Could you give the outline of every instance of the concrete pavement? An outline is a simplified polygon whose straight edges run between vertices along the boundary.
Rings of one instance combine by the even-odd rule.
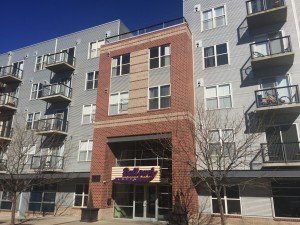
[[[80,222],[80,218],[75,216],[71,217],[72,216],[47,216],[43,217],[35,217],[29,218],[26,220],[16,220],[16,224],[29,225],[88,225],[140,225],[156,225],[158,224],[161,225],[166,223],[152,222],[148,222],[129,220],[113,219],[109,221],[99,221],[92,223]],[[10,220],[10,216],[7,214],[1,214],[1,211],[0,213],[0,225],[8,225]]]

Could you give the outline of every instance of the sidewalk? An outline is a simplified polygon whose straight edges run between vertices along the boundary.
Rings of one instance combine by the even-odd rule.
[[[16,220],[16,224],[29,225],[149,225],[164,224],[166,223],[151,222],[147,222],[130,220],[126,220],[116,219],[108,221],[99,221],[92,223],[80,222],[80,218],[79,217],[61,216],[53,217],[55,216],[44,216],[46,217],[42,217],[30,218],[25,221]],[[1,212],[0,214],[0,225],[8,225],[10,220],[10,216],[8,215],[1,215]]]

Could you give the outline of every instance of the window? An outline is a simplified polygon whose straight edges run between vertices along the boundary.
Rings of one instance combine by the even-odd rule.
[[[0,209],[10,210],[12,206],[12,199],[10,193],[8,192],[2,191],[4,192],[0,192]]]
[[[210,9],[202,12],[202,31],[207,30],[226,25],[225,11],[225,7],[224,6],[220,6],[222,7],[214,8]]]
[[[79,161],[91,161],[92,148],[93,144],[93,140],[88,140],[84,141],[80,141],[79,152]]]
[[[128,101],[129,95],[128,97],[128,92],[120,92],[118,93],[114,93],[110,95],[109,113],[109,115],[113,115],[117,114],[126,113],[128,112]]]
[[[38,120],[40,119],[41,113],[39,112],[35,113],[31,113],[27,115],[26,126],[26,130],[37,129],[38,127]]]
[[[170,89],[170,85],[165,85],[163,86],[153,87],[149,88],[149,108],[150,110],[155,109],[167,108],[171,106],[171,98]]]
[[[224,212],[226,214],[241,214],[241,208],[239,188],[238,186],[234,186],[230,187],[223,187],[221,191],[221,195]],[[220,210],[218,204],[217,196],[213,193],[212,194],[212,212],[215,213],[220,213]]]
[[[296,218],[300,218],[299,204],[300,200],[300,185],[299,181],[294,180],[292,181],[281,181],[273,182],[272,185],[273,200],[274,204],[274,209],[275,217],[285,217]]]
[[[225,85],[220,85],[208,87],[206,87],[205,91],[206,109],[210,110],[224,108],[231,108],[232,106],[232,97],[231,95],[232,93],[230,84],[223,84]]]
[[[98,41],[92,42],[90,43],[89,48],[89,58],[93,58],[101,56],[100,55],[100,50],[101,46],[105,43],[104,42],[103,40],[100,41],[99,39]]]
[[[31,94],[30,98],[31,100],[40,98],[42,95],[42,87],[43,89],[42,85],[43,87],[42,83],[35,83],[37,84],[33,84],[31,90]]]
[[[116,76],[125,75],[130,73],[130,54],[123,54],[125,55],[118,56],[113,58],[112,63],[112,76]]]
[[[86,82],[86,90],[92,89],[96,89],[98,85],[98,81],[99,71],[93,71],[95,72],[91,72],[87,73]]]
[[[28,164],[31,164],[32,160],[32,157],[35,155],[36,151],[36,145],[31,145],[27,147],[23,147],[23,151],[25,155],[26,153],[26,158],[25,162]]]
[[[234,129],[218,129],[214,130],[210,130],[209,133],[209,150],[212,156],[229,156],[233,153],[235,148],[234,135]]]
[[[158,68],[168,66],[170,65],[170,45],[166,45],[162,46],[156,47],[150,49],[150,69]]]
[[[43,56],[39,56],[36,58],[35,71],[39,71],[44,69],[46,64],[48,55],[41,55]]]
[[[227,43],[223,43],[225,44],[221,44],[208,47],[204,48],[204,64],[205,68],[214,67],[228,64],[228,52]]]
[[[95,119],[95,117],[96,105],[94,104],[90,104],[92,105],[84,105],[83,107],[82,124],[85,124],[94,123]]]
[[[87,184],[76,184],[75,193],[74,207],[83,207],[87,206],[88,197],[88,193],[89,185]]]
[[[55,204],[57,185],[55,184],[47,184],[43,186],[33,186],[30,196],[28,209],[29,211],[48,212],[54,212],[55,208]]]

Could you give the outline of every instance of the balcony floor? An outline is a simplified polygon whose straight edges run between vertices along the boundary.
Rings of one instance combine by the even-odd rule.
[[[65,62],[57,62],[59,63],[49,64],[51,65],[46,65],[45,68],[53,72],[57,73],[65,71],[74,70],[75,68],[71,65]]]
[[[13,83],[18,83],[22,82],[22,79],[18,78],[14,76],[8,75],[4,76],[1,76],[0,78],[0,82],[8,84]]]
[[[296,114],[300,114],[300,103],[295,103],[293,104],[285,104],[274,106],[268,106],[257,108],[256,111],[258,113],[275,113],[282,114],[280,113]]]
[[[63,95],[58,94],[56,95],[52,95],[39,98],[39,99],[49,103],[64,102],[71,102],[71,98],[69,98]]]
[[[283,53],[275,54],[270,56],[258,57],[251,60],[251,64],[253,69],[261,69],[266,68],[264,69],[270,68],[282,66],[287,65],[292,65],[294,60],[294,52],[285,52],[287,53]]]
[[[36,134],[39,135],[49,136],[54,135],[67,135],[67,132],[54,130],[48,130],[46,131],[36,131]]]
[[[12,106],[8,105],[0,105],[0,110],[5,111],[13,111],[17,110],[17,107]]]
[[[247,18],[248,27],[252,29],[257,28],[268,25],[273,24],[282,23],[286,21],[287,19],[287,6],[280,6],[282,7],[278,7],[271,9],[255,13],[247,15],[246,20]]]
[[[270,162],[266,162],[262,164],[262,167],[299,167],[300,165],[300,161],[297,161],[293,162],[272,162],[272,163]]]

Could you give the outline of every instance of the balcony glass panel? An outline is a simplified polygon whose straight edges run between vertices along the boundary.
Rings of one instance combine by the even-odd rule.
[[[246,2],[247,7],[247,11],[248,15],[272,9],[283,6],[285,5],[284,0],[251,0]]]

